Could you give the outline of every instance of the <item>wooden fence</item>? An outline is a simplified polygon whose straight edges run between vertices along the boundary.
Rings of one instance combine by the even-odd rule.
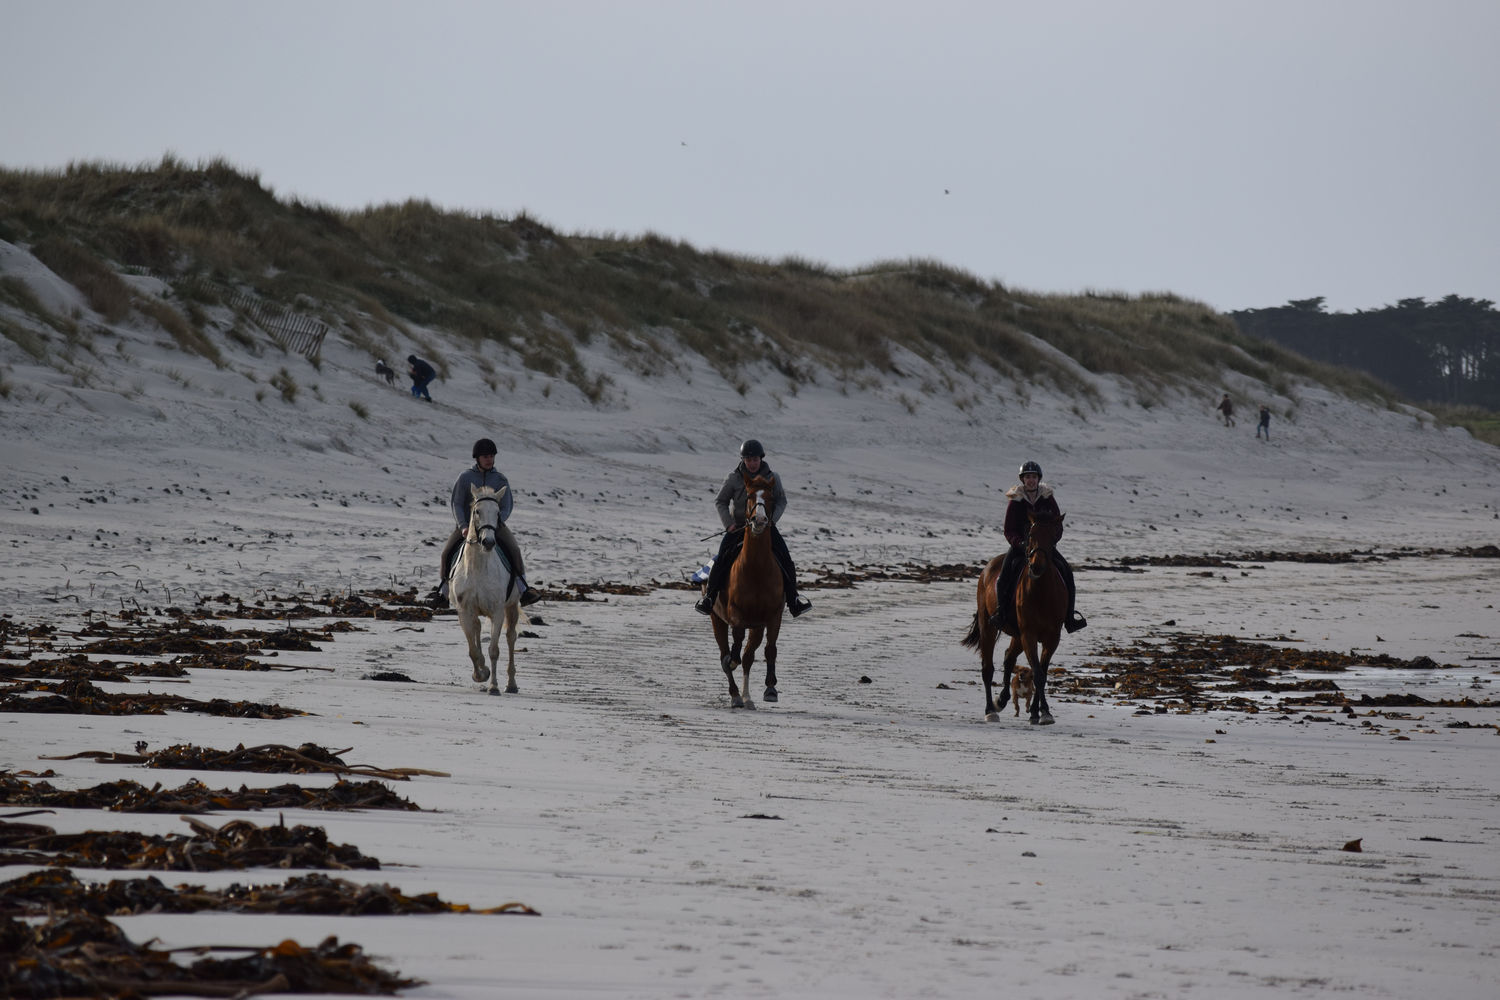
[[[309,316],[299,314],[280,306],[252,296],[223,283],[199,279],[195,284],[208,290],[213,297],[245,315],[263,330],[274,344],[285,351],[298,353],[314,361],[318,360],[324,340],[329,330],[326,324]],[[159,276],[168,283],[173,279]]]

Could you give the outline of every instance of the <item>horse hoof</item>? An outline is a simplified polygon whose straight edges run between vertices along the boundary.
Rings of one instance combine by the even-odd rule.
[[[495,688],[491,688],[487,690],[488,694],[492,696],[498,696],[500,692]]]
[[[1000,716],[998,712],[990,712],[985,714],[984,718],[986,722],[996,722],[1000,721]]]
[[[779,696],[775,687],[767,687],[764,692],[763,697],[763,701],[768,702],[778,702]]]
[[[519,690],[517,685],[513,684],[508,684],[504,691],[508,694],[513,694],[518,693]]]
[[[731,708],[741,708],[745,707],[742,699],[738,696],[733,696],[731,699]]]
[[[472,675],[475,683],[485,683],[489,678],[489,674],[488,670],[475,670]]]

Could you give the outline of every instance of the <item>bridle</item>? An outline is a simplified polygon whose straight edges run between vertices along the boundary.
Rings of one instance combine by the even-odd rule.
[[[471,507],[470,526],[472,537],[466,537],[466,542],[470,544],[485,544],[481,533],[487,530],[491,532],[492,536],[486,547],[491,548],[498,542],[498,530],[497,525],[487,524],[476,524],[476,516],[478,508],[478,504],[486,502],[496,503],[497,509],[497,523],[500,515],[501,502],[499,498],[491,496],[484,496],[475,498]]]
[[[748,496],[747,503],[746,525],[752,534],[758,535],[764,531],[769,522],[769,518],[765,508],[764,489],[758,489]]]
[[[1027,535],[1026,550],[1027,573],[1029,577],[1034,580],[1042,577],[1051,566],[1050,550],[1057,540],[1044,541],[1037,537],[1036,526],[1035,522]],[[1043,564],[1039,570],[1036,566],[1034,561],[1038,551],[1043,556]]]

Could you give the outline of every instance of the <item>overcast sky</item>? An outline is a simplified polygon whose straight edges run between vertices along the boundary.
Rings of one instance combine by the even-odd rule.
[[[222,156],[278,193],[346,208],[423,197],[444,207],[511,215],[523,209],[562,232],[656,233],[706,248],[775,259],[796,255],[844,269],[886,259],[932,258],[1012,286],[1040,291],[1171,291],[1231,310],[1320,295],[1341,311],[1454,293],[1500,301],[1500,2],[1492,0],[1050,0],[1046,2],[629,0],[491,2],[84,0],[0,0],[0,166],[55,169],[77,159],[153,164],[168,150],[190,162]]]

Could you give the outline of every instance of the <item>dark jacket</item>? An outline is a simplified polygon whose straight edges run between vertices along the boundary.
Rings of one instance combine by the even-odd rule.
[[[508,487],[500,503],[500,515],[502,523],[510,516],[513,505],[513,493],[509,488],[508,478],[495,467],[486,472],[476,464],[462,473],[451,488],[450,507],[457,528],[462,529],[468,525],[472,501],[471,486],[497,489]]]
[[[1004,534],[1011,546],[1020,547],[1025,545],[1029,529],[1029,514],[1033,512],[1040,514],[1049,514],[1055,517],[1061,514],[1051,487],[1045,483],[1039,483],[1036,502],[1031,502],[1026,498],[1023,488],[1019,484],[1006,491],[1009,502],[1005,513]]]
[[[716,505],[722,525],[726,531],[744,526],[747,497],[744,483],[748,475],[742,462],[726,478],[716,498]],[[787,498],[779,475],[772,471],[767,463],[762,459],[757,476],[771,479],[773,484],[769,517],[773,525],[777,522],[786,506]]]
[[[415,382],[431,382],[436,376],[436,372],[432,365],[422,359],[411,355],[408,359],[410,370],[410,374]]]

